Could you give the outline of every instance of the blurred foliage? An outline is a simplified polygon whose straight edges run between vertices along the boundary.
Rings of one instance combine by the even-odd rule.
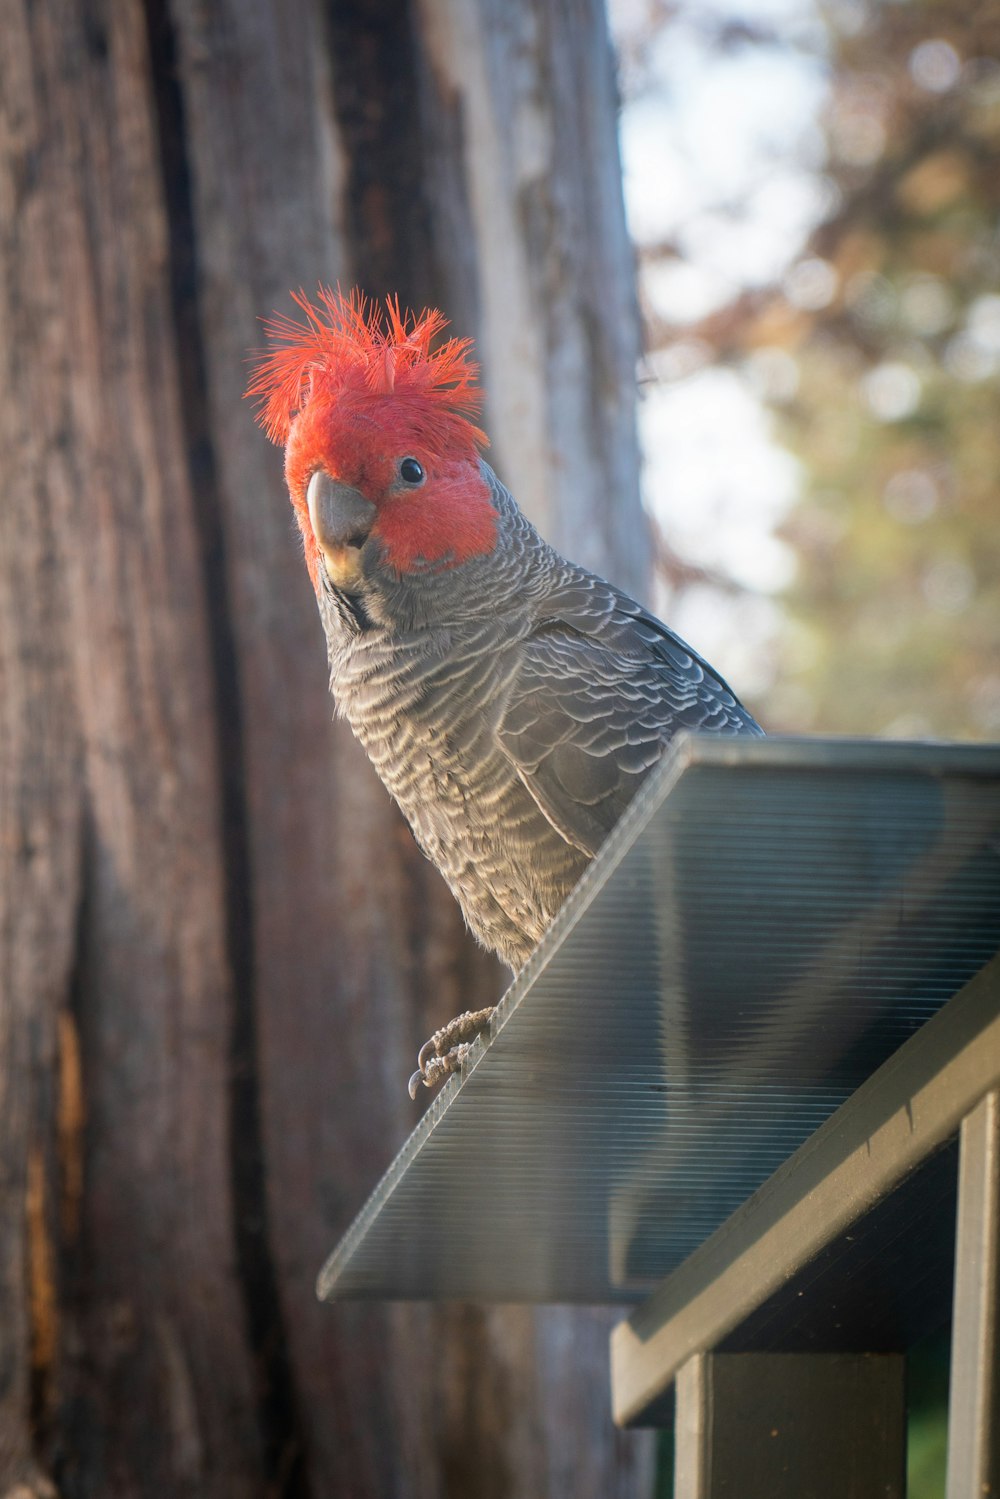
[[[784,403],[783,432],[806,469],[806,492],[783,532],[798,558],[798,577],[787,598],[794,622],[784,662],[788,715],[799,727],[921,736],[1000,737],[1000,67],[1000,10],[994,5],[926,2],[828,10],[833,91],[825,120],[833,209],[774,299],[749,323],[749,338],[795,360],[795,391]]]
[[[812,139],[803,142],[803,161],[822,183],[827,212],[777,286],[746,288],[706,317],[678,328],[652,318],[651,340],[671,357],[696,350],[695,366],[724,363],[737,370],[776,415],[778,435],[802,465],[802,497],[779,534],[795,556],[795,579],[783,598],[772,687],[759,707],[771,729],[1000,739],[1000,8],[991,0],[841,0],[784,10],[733,3],[696,15],[720,54],[739,48],[797,49],[827,70],[828,90],[819,160]],[[649,38],[692,16],[684,0],[646,0]],[[669,240],[640,247],[643,268],[683,263],[683,245]],[[623,58],[627,87],[640,93],[650,86],[636,44]]]
[[[942,1499],[945,1494],[948,1380],[950,1330],[944,1329],[918,1343],[909,1353],[907,1365],[907,1387],[909,1414],[907,1493],[910,1499]]]
[[[780,533],[796,557],[796,578],[783,599],[788,612],[766,719],[777,729],[1000,739],[1000,7],[952,0],[872,4],[842,0],[823,9],[830,87],[824,125],[829,212],[778,287],[748,292],[691,331],[720,358],[743,369],[779,415],[779,434],[803,466],[803,496]]]

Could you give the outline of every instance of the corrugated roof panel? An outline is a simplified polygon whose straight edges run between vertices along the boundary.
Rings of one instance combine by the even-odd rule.
[[[499,1008],[490,1040],[477,1043],[461,1077],[448,1081],[325,1266],[318,1286],[323,1297],[579,1302],[635,1302],[710,1234],[866,1077],[1000,949],[1000,747],[833,740],[703,738],[678,742],[644,787]]]

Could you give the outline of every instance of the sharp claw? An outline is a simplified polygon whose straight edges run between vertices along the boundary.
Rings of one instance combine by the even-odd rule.
[[[472,1041],[488,1028],[495,1006],[480,1011],[463,1013],[438,1030],[423,1044],[418,1054],[418,1069],[409,1079],[408,1090],[411,1099],[415,1101],[420,1085],[432,1088],[458,1070],[471,1048]]]
[[[418,1070],[420,1074],[425,1073],[428,1060],[436,1054],[435,1037],[431,1036],[422,1046],[418,1054]]]

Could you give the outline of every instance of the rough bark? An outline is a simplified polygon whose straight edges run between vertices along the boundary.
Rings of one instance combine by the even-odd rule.
[[[64,1496],[442,1496],[641,1495],[649,1485],[644,1441],[611,1433],[606,1400],[606,1316],[572,1310],[318,1306],[314,1273],[413,1122],[405,1082],[419,1041],[447,1016],[498,991],[499,969],[470,945],[448,891],[421,857],[353,740],[330,719],[321,631],[282,490],[279,457],[255,431],[241,395],[257,317],[321,278],[442,305],[480,344],[497,465],[549,536],[624,584],[640,588],[645,555],[636,481],[631,387],[636,334],[618,177],[611,64],[597,0],[120,0],[0,0],[0,539],[0,1494],[53,1481]]]

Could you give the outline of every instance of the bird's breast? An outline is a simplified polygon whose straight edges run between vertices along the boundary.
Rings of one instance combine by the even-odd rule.
[[[497,734],[511,669],[501,651],[480,646],[464,652],[444,651],[429,643],[407,653],[373,641],[336,668],[332,685],[340,707],[390,793],[403,810],[419,844],[450,885],[476,935],[515,968],[525,961],[588,861],[554,830],[501,746]]]

